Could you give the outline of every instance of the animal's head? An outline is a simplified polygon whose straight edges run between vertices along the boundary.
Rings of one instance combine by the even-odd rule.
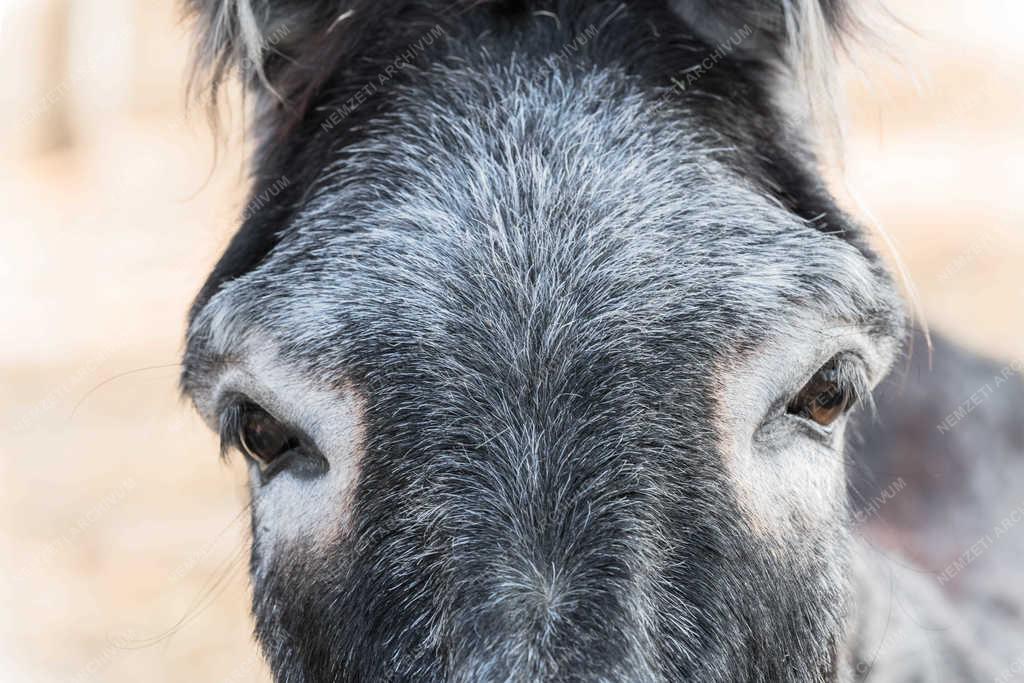
[[[260,640],[279,680],[713,680],[715,681],[845,679],[846,525],[843,445],[845,417],[887,370],[901,334],[901,312],[892,284],[858,228],[836,208],[819,177],[798,85],[814,56],[828,51],[844,20],[838,2],[706,2],[691,0],[415,3],[194,1],[203,26],[202,55],[218,78],[240,65],[257,112],[254,184],[244,223],[196,301],[189,329],[183,386],[226,445],[243,451],[251,472],[254,606]]]

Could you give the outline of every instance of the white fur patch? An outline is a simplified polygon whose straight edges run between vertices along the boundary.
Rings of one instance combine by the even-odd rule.
[[[765,421],[768,411],[779,399],[793,397],[818,369],[837,353],[849,352],[863,358],[871,387],[888,371],[895,349],[890,339],[881,344],[858,328],[803,313],[768,335],[768,341],[730,368],[723,368],[717,399],[718,413],[715,425],[720,435],[726,467],[740,505],[754,531],[763,537],[787,538],[841,518],[845,503],[845,482],[843,452],[845,416],[837,422],[827,444],[808,434],[797,422],[797,418],[785,414]],[[848,265],[857,270],[855,260]]]
[[[250,467],[256,550],[264,565],[272,554],[294,546],[307,547],[327,544],[343,532],[350,520],[351,498],[364,443],[363,400],[353,386],[336,390],[318,382],[282,359],[272,343],[260,337],[248,339],[237,361],[229,363],[216,379],[211,390],[196,403],[208,421],[215,422],[215,406],[229,393],[244,394],[278,419],[300,430],[312,440],[329,464],[327,474],[314,478],[296,476],[285,468],[263,483],[256,465]]]

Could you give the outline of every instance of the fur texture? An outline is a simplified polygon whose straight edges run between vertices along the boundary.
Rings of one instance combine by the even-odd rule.
[[[259,639],[278,680],[621,681],[848,681],[866,677],[879,658],[872,639],[879,612],[854,609],[877,584],[855,554],[843,501],[842,430],[818,433],[783,410],[790,397],[834,353],[848,354],[868,385],[883,375],[903,334],[902,308],[888,276],[854,224],[836,208],[819,177],[804,122],[778,103],[780,76],[795,54],[828,50],[845,14],[838,3],[488,2],[461,4],[232,1],[191,3],[201,25],[200,62],[212,70],[213,90],[231,67],[239,67],[259,110],[253,197],[277,196],[252,210],[193,305],[182,386],[213,426],[236,397],[259,403],[314,441],[330,467],[319,479],[286,469],[268,480],[253,477],[253,606]],[[722,28],[750,24],[749,44],[721,46]],[[684,88],[673,85],[680,73],[701,74]],[[805,496],[793,482],[817,483]]]

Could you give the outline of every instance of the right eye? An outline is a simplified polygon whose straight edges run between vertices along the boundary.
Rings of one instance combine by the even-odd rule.
[[[222,416],[221,438],[225,448],[232,446],[237,447],[245,455],[259,466],[260,470],[265,473],[274,466],[284,461],[288,455],[300,446],[300,440],[294,432],[259,406],[247,402],[230,406]]]
[[[279,458],[299,445],[298,441],[285,426],[258,406],[244,406],[238,429],[237,439],[243,451],[265,470]]]

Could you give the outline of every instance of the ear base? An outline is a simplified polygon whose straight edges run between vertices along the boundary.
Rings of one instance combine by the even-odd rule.
[[[849,39],[863,24],[855,17],[849,0],[669,0],[671,7],[699,39],[731,58],[757,64],[774,78],[767,86],[782,115],[796,127],[807,131],[818,146],[831,138],[832,153],[838,154],[841,131],[837,90],[835,86],[837,56]]]
[[[776,7],[764,7],[770,3],[745,1],[733,2],[716,2],[712,0],[670,0],[671,7],[697,36],[710,46],[729,45],[731,54],[742,59],[761,59],[779,57],[778,47],[784,42],[784,27],[781,22],[781,3]]]
[[[230,75],[237,73],[247,92],[298,108],[321,83],[329,72],[325,65],[335,64],[342,54],[351,49],[359,33],[358,25],[366,21],[371,5],[367,0],[311,0],[304,2],[293,0],[186,0],[186,11],[197,19],[197,39],[194,50],[190,94],[206,95],[214,105],[222,85]]]
[[[852,24],[849,3],[845,0],[669,0],[671,7],[702,40],[713,46],[729,43],[731,38],[738,35],[744,38],[740,41],[733,41],[731,46],[736,55],[742,58],[763,61],[783,59],[812,50],[835,51],[836,46],[841,44]]]

